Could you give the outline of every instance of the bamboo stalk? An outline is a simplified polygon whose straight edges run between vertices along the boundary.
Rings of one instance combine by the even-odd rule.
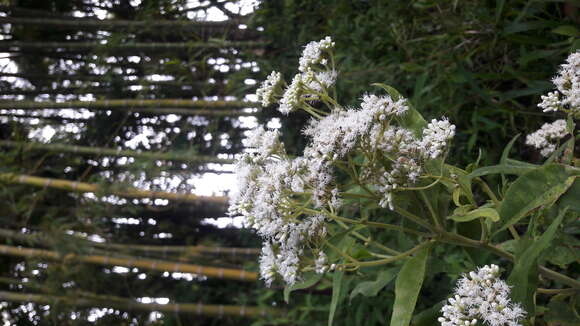
[[[207,29],[218,29],[237,28],[240,22],[227,20],[222,22],[206,21],[178,20],[148,20],[144,21],[122,20],[76,19],[67,19],[15,17],[0,17],[0,24],[36,25],[58,27],[70,27],[76,30],[81,29],[117,29],[121,28],[136,29],[156,29],[171,28],[173,33],[177,29],[195,30],[199,31],[200,28]]]
[[[208,305],[200,303],[195,304],[177,303],[160,304],[152,303],[148,304],[135,301],[128,299],[115,297],[106,299],[89,299],[77,296],[71,297],[43,295],[27,293],[20,293],[4,291],[0,291],[0,300],[14,302],[30,302],[40,304],[61,304],[79,307],[103,307],[112,308],[124,311],[156,311],[168,313],[178,313],[199,315],[215,317],[221,317],[225,316],[255,318],[281,314],[283,312],[278,309],[272,308],[263,308],[252,306],[218,305]]]
[[[233,48],[259,48],[268,45],[264,42],[250,41],[240,41],[236,42],[232,41],[194,42],[164,43],[135,43],[113,44],[101,44],[94,42],[30,42],[10,41],[0,43],[0,51],[10,53],[26,53],[51,52],[58,51],[58,53],[69,52],[79,53],[93,51],[104,51],[108,53],[123,53],[139,51],[152,52],[177,51],[184,51],[202,49],[220,49],[232,47]]]
[[[76,108],[99,109],[128,108],[210,108],[214,109],[241,108],[252,108],[257,107],[257,103],[253,102],[237,101],[206,101],[200,100],[168,99],[147,100],[137,99],[117,99],[115,100],[79,101],[61,102],[45,102],[23,101],[0,101],[0,109],[37,109],[60,108]]]
[[[134,251],[162,253],[177,253],[200,254],[229,255],[233,256],[244,255],[259,255],[261,249],[255,248],[225,247],[212,247],[197,245],[199,246],[161,246],[139,245],[109,244],[98,243],[94,245],[103,248],[109,248]]]
[[[260,248],[230,247],[204,246],[201,245],[193,246],[166,246],[144,245],[119,244],[94,242],[81,237],[66,234],[60,236],[73,237],[84,242],[88,245],[105,249],[113,249],[129,251],[133,251],[157,253],[175,253],[198,254],[203,254],[241,256],[249,255],[254,256],[260,254]],[[18,242],[31,245],[50,246],[52,241],[51,237],[39,232],[35,233],[23,233],[9,229],[0,228],[0,237],[12,239]]]
[[[38,177],[8,173],[2,173],[0,176],[0,181],[10,183],[23,184],[37,187],[59,189],[73,192],[86,193],[96,193],[105,192],[108,194],[129,198],[155,198],[172,200],[176,201],[193,202],[208,202],[220,204],[226,204],[228,200],[227,197],[215,196],[199,196],[192,194],[171,193],[167,192],[142,190],[129,187],[122,190],[108,190],[96,184],[85,183],[81,182],[74,182],[66,180]]]
[[[216,157],[191,154],[179,153],[145,152],[106,148],[97,148],[84,146],[80,146],[60,144],[48,144],[21,142],[6,140],[0,140],[0,146],[16,148],[22,148],[25,150],[33,150],[81,154],[98,155],[120,157],[131,157],[155,160],[164,160],[197,163],[233,164],[234,160],[230,159],[221,159]]]
[[[210,277],[240,281],[253,282],[257,280],[257,273],[244,270],[204,266],[171,261],[134,258],[124,258],[100,255],[76,255],[71,253],[64,256],[54,251],[0,245],[0,254],[12,256],[32,258],[39,258],[52,260],[69,262],[73,261],[106,266],[122,266],[130,268],[138,268],[163,272],[168,271],[172,272],[189,273]]]

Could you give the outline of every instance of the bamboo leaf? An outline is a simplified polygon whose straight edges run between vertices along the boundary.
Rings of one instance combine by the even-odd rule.
[[[515,265],[507,281],[513,286],[512,297],[514,301],[522,303],[529,314],[534,315],[535,308],[534,299],[534,293],[536,289],[538,275],[537,274],[537,260],[542,251],[548,248],[555,235],[556,232],[565,215],[567,208],[560,212],[559,216],[555,219],[541,237],[535,241],[524,241],[519,245],[523,250],[519,250],[515,257]]]
[[[499,211],[502,222],[501,228],[496,232],[498,232],[516,223],[531,211],[543,205],[551,203],[555,201],[570,188],[575,178],[570,176],[563,165],[550,164],[528,172],[523,175],[516,180],[507,191]]]
[[[408,326],[412,318],[419,293],[423,283],[427,260],[430,247],[426,246],[417,253],[417,255],[407,261],[403,266],[401,270],[398,274],[395,286],[395,301],[393,309],[393,313],[391,319],[390,326]]]
[[[563,25],[553,29],[552,32],[553,33],[561,35],[573,37],[577,37],[580,36],[580,32],[577,27],[576,27],[572,25]]]

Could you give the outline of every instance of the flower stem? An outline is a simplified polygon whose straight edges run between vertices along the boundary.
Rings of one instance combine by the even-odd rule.
[[[407,257],[420,250],[427,246],[431,245],[435,240],[428,240],[407,251],[395,256],[383,259],[371,261],[365,261],[356,263],[344,264],[350,267],[351,266],[364,267],[377,266],[391,263],[402,259]]]
[[[491,244],[478,241],[456,234],[443,231],[439,231],[439,241],[463,246],[479,248],[485,249],[499,256],[515,262],[515,256]],[[569,277],[549,269],[542,265],[538,265],[538,271],[545,277],[567,285],[575,289],[580,289],[580,282]]]

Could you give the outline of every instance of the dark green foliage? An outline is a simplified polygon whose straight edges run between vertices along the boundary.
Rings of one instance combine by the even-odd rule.
[[[256,25],[263,26],[272,43],[264,58],[264,75],[274,68],[282,71],[287,81],[291,80],[302,45],[329,35],[336,41],[339,70],[338,94],[341,101],[356,106],[362,94],[370,89],[369,84],[380,82],[397,87],[426,118],[446,116],[457,125],[459,134],[454,141],[452,160],[463,164],[476,159],[480,147],[484,152],[484,163],[496,162],[505,143],[518,132],[526,133],[537,128],[546,115],[536,108],[540,94],[552,88],[550,80],[568,54],[580,46],[576,39],[580,34],[577,24],[577,10],[573,2],[537,1],[450,1],[351,1],[331,0],[323,1],[298,0],[294,1],[267,1],[263,3],[255,20]],[[534,157],[518,143],[516,157]]]

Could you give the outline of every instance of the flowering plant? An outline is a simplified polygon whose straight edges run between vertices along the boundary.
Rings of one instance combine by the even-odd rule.
[[[411,102],[390,86],[375,83],[379,94],[364,94],[358,108],[345,107],[339,103],[334,86],[338,75],[333,55],[334,42],[328,38],[307,44],[299,61],[299,71],[286,86],[280,73],[272,72],[256,94],[264,107],[277,103],[279,111],[286,115],[302,109],[313,117],[302,131],[309,141],[301,156],[288,155],[277,131],[259,127],[251,133],[246,146],[252,149],[243,155],[237,165],[239,189],[231,198],[230,214],[244,216],[246,221],[264,240],[260,265],[261,276],[268,286],[279,280],[287,285],[286,292],[326,282],[323,276],[332,273],[334,291],[329,320],[332,325],[336,307],[350,286],[351,298],[359,294],[373,296],[386,287],[396,275],[391,325],[410,325],[417,306],[425,307],[419,296],[424,280],[434,277],[429,271],[435,260],[451,253],[463,256],[466,261],[453,269],[444,269],[449,282],[479,263],[498,262],[511,271],[507,283],[501,280],[498,265],[487,265],[461,277],[451,299],[433,305],[439,316],[432,317],[442,325],[515,325],[534,320],[537,315],[550,316],[546,298],[536,300],[536,295],[561,295],[558,299],[573,302],[580,290],[580,285],[569,266],[578,262],[578,252],[558,261],[544,257],[543,252],[564,250],[558,237],[574,237],[580,209],[580,171],[574,151],[576,137],[574,121],[580,110],[580,54],[572,54],[554,81],[557,90],[542,98],[541,109],[565,114],[566,118],[544,126],[527,137],[526,143],[538,149],[548,159],[541,165],[510,159],[508,155],[516,137],[507,146],[498,165],[479,167],[477,161],[463,169],[445,162],[456,128],[445,116],[427,122],[413,107]],[[485,180],[499,174],[501,180],[492,186]],[[370,274],[378,278],[374,283],[364,282]],[[445,300],[447,293],[435,300]]]

